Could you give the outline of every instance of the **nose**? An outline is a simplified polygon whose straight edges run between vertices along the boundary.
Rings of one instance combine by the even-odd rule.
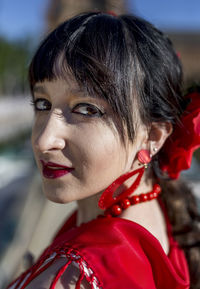
[[[62,119],[60,119],[52,114],[48,119],[41,123],[35,124],[32,131],[32,145],[38,150],[43,153],[54,150],[60,150],[64,149],[65,145],[65,139],[66,127],[64,127]]]

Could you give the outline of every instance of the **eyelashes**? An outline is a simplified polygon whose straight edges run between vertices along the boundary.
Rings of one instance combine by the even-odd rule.
[[[90,117],[100,117],[104,115],[105,113],[105,112],[100,110],[100,109],[95,106],[91,104],[85,103],[80,103],[76,105],[72,110],[73,113],[75,113]]]
[[[95,105],[88,103],[78,103],[78,104],[74,106],[71,110],[71,112],[77,114],[87,117],[100,117],[104,115],[105,113],[105,111],[102,107],[101,109],[99,108]],[[35,112],[40,112],[47,111],[51,110],[52,105],[51,104],[47,99],[41,98],[37,98],[39,99],[31,100],[31,105],[33,105]]]
[[[35,100],[31,100],[31,105],[33,105],[35,111],[44,111],[51,110],[51,104],[48,100],[41,98],[39,98]]]

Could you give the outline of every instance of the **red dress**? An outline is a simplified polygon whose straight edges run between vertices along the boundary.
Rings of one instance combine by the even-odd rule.
[[[58,233],[53,242],[44,252],[35,265],[22,275],[7,288],[12,288],[23,289],[33,279],[48,267],[57,258],[65,256],[67,257],[65,266],[60,269],[51,285],[51,289],[55,288],[55,284],[71,262],[79,266],[80,272],[80,277],[76,284],[76,288],[80,288],[81,281],[85,276],[92,289],[184,289],[189,288],[189,277],[187,265],[183,252],[170,234],[170,227],[168,223],[170,250],[168,256],[166,255],[157,239],[143,227],[131,221],[119,218],[111,218],[101,217],[77,227],[76,226],[76,214],[73,214]]]

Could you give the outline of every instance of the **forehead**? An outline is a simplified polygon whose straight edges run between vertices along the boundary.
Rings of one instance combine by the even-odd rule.
[[[105,107],[111,113],[112,109],[108,102],[108,101],[93,94],[92,95],[88,93],[84,87],[82,87],[78,84],[76,80],[72,78],[68,79],[54,79],[50,81],[49,80],[45,80],[41,82],[38,82],[34,85],[33,90],[33,98],[34,96],[41,97],[47,97],[53,100],[62,101],[79,99],[80,100],[84,98],[84,101],[93,101]]]
[[[57,94],[66,94],[83,95],[81,96],[87,95],[85,90],[84,87],[81,87],[74,78],[70,75],[64,79],[56,78],[58,79],[49,80],[45,80],[41,82],[36,82],[32,90],[34,95],[35,94]]]

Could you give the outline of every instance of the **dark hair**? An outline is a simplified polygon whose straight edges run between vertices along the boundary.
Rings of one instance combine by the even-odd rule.
[[[173,48],[170,40],[161,32],[148,22],[132,15],[113,16],[97,12],[92,12],[79,15],[63,23],[48,36],[39,47],[30,65],[29,76],[31,92],[36,82],[58,78],[65,78],[67,72],[71,72],[81,87],[91,95],[106,99],[121,122],[119,126],[120,135],[123,141],[126,127],[129,139],[133,142],[138,116],[147,125],[153,122],[164,122],[178,123],[179,119],[187,104],[182,94],[182,70],[180,62]],[[176,197],[180,196],[180,189],[176,183],[172,182],[161,181],[164,190],[163,199],[165,203],[174,228],[178,227],[175,221],[176,209],[173,203]],[[190,264],[191,278],[195,279],[200,273],[200,255],[195,270],[187,246],[186,254]],[[191,225],[194,218],[198,218],[195,210],[187,210],[189,216],[188,221]],[[158,162],[159,154],[154,158],[154,173],[160,175]],[[173,198],[168,198],[166,187],[172,192]],[[182,230],[181,236],[183,240],[189,231]],[[199,281],[195,281],[191,288],[199,288]],[[187,196],[191,196],[189,190]],[[185,224],[181,224],[183,230]]]

